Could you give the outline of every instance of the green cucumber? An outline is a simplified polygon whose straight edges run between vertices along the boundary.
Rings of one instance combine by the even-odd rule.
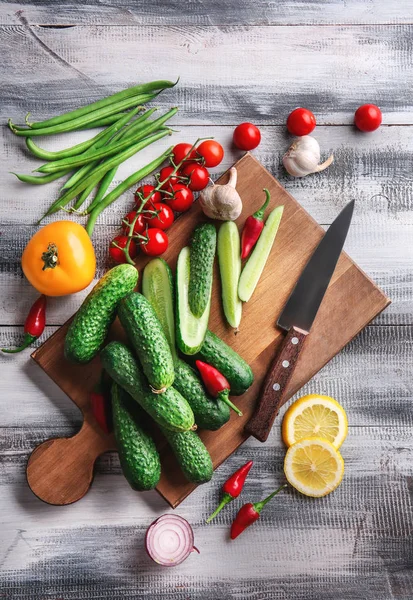
[[[230,391],[231,395],[241,395],[252,385],[254,378],[253,373],[250,367],[246,361],[221,339],[210,331],[207,331],[204,343],[201,349],[193,358],[198,359],[210,364],[220,371],[226,378],[230,385]]]
[[[183,473],[188,481],[198,484],[202,484],[211,480],[213,473],[213,467],[212,460],[208,451],[201,439],[194,431],[187,431],[178,433],[164,430],[163,431]]]
[[[173,359],[176,360],[175,333],[174,305],[173,278],[171,270],[167,263],[162,258],[155,258],[148,263],[144,269],[142,279],[142,292],[152,306],[162,327],[169,344]]]
[[[159,481],[161,473],[160,457],[152,437],[144,430],[139,421],[138,406],[126,392],[114,382],[111,389],[114,434],[117,446],[122,471],[130,486],[135,490],[140,491],[153,489]]]
[[[198,318],[193,315],[189,306],[188,293],[190,274],[190,247],[184,247],[179,254],[177,265],[176,290],[177,290],[176,297],[177,306],[176,319],[176,336],[178,348],[185,354],[190,355],[194,354],[199,351],[204,341],[208,325],[211,299],[210,297],[206,308],[202,317]]]
[[[112,341],[100,353],[101,362],[103,367],[114,381],[130,394],[135,401],[163,428],[174,431],[186,431],[194,428],[194,414],[187,401],[178,391],[171,387],[161,394],[155,395],[151,390],[143,374],[132,353],[125,345],[120,342]]]
[[[201,318],[210,302],[212,290],[213,269],[217,240],[216,230],[214,225],[206,223],[196,227],[193,233],[190,250],[190,273],[188,291],[188,298],[190,310],[194,316]]]
[[[170,348],[161,324],[158,319],[154,310],[148,300],[142,294],[135,292],[123,298],[119,305],[118,312],[119,319],[127,334],[142,365],[145,374],[154,393],[162,393],[173,384],[174,376],[174,363]]]
[[[196,423],[201,429],[216,430],[223,426],[230,419],[230,411],[229,406],[219,399],[215,400],[208,396],[199,378],[194,370],[186,363],[178,358],[175,363],[175,374],[174,387],[186,398],[194,413]]]
[[[238,285],[241,272],[240,239],[238,228],[236,224],[232,221],[227,221],[221,225],[218,235],[218,257],[222,288],[222,300],[224,313],[228,323],[237,330],[241,321],[242,311],[242,303],[238,296]]]
[[[64,351],[67,359],[77,363],[87,363],[95,357],[103,345],[111,325],[115,318],[119,301],[136,287],[138,279],[138,271],[133,265],[123,264],[113,268],[104,275],[91,291],[82,304],[70,325],[66,335]]]
[[[249,301],[258,283],[268,258],[274,242],[279,226],[283,212],[284,206],[278,206],[271,212],[266,221],[261,234],[241,274],[238,287],[238,294],[240,299],[245,302]]]

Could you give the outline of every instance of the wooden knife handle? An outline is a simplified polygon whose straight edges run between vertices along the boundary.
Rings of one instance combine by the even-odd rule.
[[[285,401],[285,391],[291,378],[306,337],[308,334],[292,327],[287,334],[264,380],[260,395],[258,406],[255,412],[245,428],[246,432],[262,442],[266,441],[271,430],[275,418]]]

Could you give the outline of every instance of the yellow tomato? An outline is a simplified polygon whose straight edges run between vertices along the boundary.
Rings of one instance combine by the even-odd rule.
[[[45,226],[36,233],[31,239],[24,250],[21,261],[24,274],[36,290],[48,296],[61,296],[77,292],[88,286],[94,277],[96,265],[95,255],[92,243],[84,228],[80,224],[70,221],[58,221]]]

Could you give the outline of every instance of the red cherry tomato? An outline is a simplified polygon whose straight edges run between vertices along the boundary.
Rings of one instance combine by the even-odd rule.
[[[208,170],[204,167],[200,165],[193,163],[184,166],[179,172],[188,179],[186,186],[193,191],[199,191],[203,189],[207,186],[209,179],[209,174]]]
[[[169,205],[174,211],[179,212],[183,212],[189,209],[192,205],[194,198],[192,191],[185,185],[177,183],[179,184],[173,184],[170,189],[172,196],[166,196],[164,199],[165,203]]]
[[[154,186],[150,185],[143,185],[138,188],[135,193],[135,203],[137,204],[137,208],[141,206],[143,199],[144,201],[155,188]],[[154,203],[161,201],[161,192],[157,191],[152,194],[148,200],[144,204],[145,209],[149,204],[149,206]]]
[[[128,237],[123,235],[119,235],[114,238],[110,244],[109,249],[109,253],[114,262],[119,263],[126,263],[126,258],[125,253],[119,248],[125,248],[128,241]],[[129,246],[129,254],[132,260],[136,257],[137,253],[137,247],[135,241],[132,239]],[[115,243],[118,247],[114,246],[113,243]]]
[[[158,228],[150,228],[147,232],[147,236],[148,240],[142,244],[142,249],[144,253],[150,256],[158,256],[162,254],[167,250],[168,246],[168,237],[166,233],[162,230]]]
[[[159,213],[156,215],[145,214],[145,220],[149,227],[164,230],[168,229],[174,221],[174,214],[172,209],[167,205],[163,203],[155,203],[153,209]]]
[[[159,181],[162,182],[168,180],[161,186],[161,190],[168,190],[172,184],[179,183],[180,179],[178,174],[171,176],[171,174],[174,170],[174,167],[170,166],[167,166],[162,168],[159,174]],[[162,200],[158,200],[158,202]]]
[[[358,129],[364,132],[371,132],[377,129],[380,125],[382,121],[382,115],[381,111],[379,107],[373,104],[366,104],[361,106],[356,110],[355,114],[354,123]]]
[[[302,136],[310,134],[314,129],[316,125],[316,120],[314,115],[309,109],[301,108],[297,108],[291,112],[287,119],[287,128],[289,132],[293,135],[298,136]]]
[[[133,230],[133,234],[137,235],[142,234],[145,230],[145,225],[146,227],[144,216],[143,214],[139,214],[134,226]],[[126,215],[122,221],[122,228],[125,234],[129,234],[129,228],[130,224],[134,221],[137,213],[136,211],[132,211]]]
[[[204,166],[210,168],[214,167],[220,164],[224,156],[224,150],[221,144],[220,144],[214,140],[204,140],[196,149],[196,154],[202,157]]]
[[[192,145],[188,143],[180,143],[175,145],[172,151],[172,158],[175,165],[176,165],[185,159],[189,160],[192,158],[196,158],[196,153],[195,149],[192,149]]]
[[[256,126],[249,122],[245,122],[237,126],[234,131],[233,138],[233,142],[239,149],[247,151],[252,150],[258,146],[261,140],[261,135],[260,131]]]

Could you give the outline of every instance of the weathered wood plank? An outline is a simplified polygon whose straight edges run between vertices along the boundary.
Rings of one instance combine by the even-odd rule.
[[[2,27],[2,61],[1,72],[3,94],[0,115],[21,120],[29,109],[38,118],[90,101],[140,80],[181,77],[179,86],[158,98],[161,105],[173,103],[182,107],[179,122],[221,124],[252,120],[260,124],[282,124],[293,106],[303,105],[314,110],[320,124],[351,124],[355,108],[363,102],[374,102],[380,105],[385,114],[384,123],[412,124],[411,90],[413,77],[411,66],[413,38],[411,25],[342,27],[238,27],[142,27],[125,26],[121,28],[101,26],[61,29],[31,27],[23,25]]]
[[[411,23],[413,19],[412,4],[407,0],[396,2],[383,2],[379,0],[350,0],[344,3],[335,0],[303,2],[293,0],[274,3],[269,0],[259,0],[253,3],[246,0],[231,0],[224,3],[219,0],[197,1],[190,2],[189,8],[176,0],[157,0],[136,2],[132,0],[112,0],[109,4],[96,1],[79,2],[75,0],[52,5],[50,0],[28,0],[19,3],[6,1],[0,5],[0,24],[14,24],[19,21],[16,12],[21,11],[31,24],[55,25],[67,24],[84,25],[219,25],[248,25],[281,24],[295,25],[372,23]]]
[[[7,598],[30,600],[49,597],[81,600],[92,597],[105,598],[151,598],[190,599],[297,598],[303,600],[341,598],[372,600],[410,600],[413,575],[411,560],[413,530],[410,517],[412,505],[411,465],[413,446],[410,431],[396,427],[387,428],[350,428],[349,436],[342,448],[347,470],[343,483],[333,495],[313,501],[292,491],[283,492],[267,506],[260,520],[235,542],[228,541],[228,527],[241,500],[231,505],[209,526],[203,520],[216,505],[219,486],[238,465],[251,458],[255,463],[246,484],[243,499],[257,499],[265,496],[281,482],[284,451],[278,431],[265,446],[251,439],[217,471],[214,482],[200,487],[181,507],[179,512],[194,525],[196,544],[202,554],[193,556],[177,569],[163,570],[151,564],[143,549],[144,531],[151,521],[168,509],[151,493],[140,495],[130,490],[120,474],[116,461],[108,468],[107,458],[102,461],[91,492],[79,503],[61,508],[45,506],[31,494],[24,480],[24,465],[19,452],[8,453],[0,477],[3,550],[0,581]]]
[[[410,371],[413,353],[413,326],[371,326],[366,329],[309,382],[297,395],[301,396],[306,393],[323,393],[337,398],[349,413],[349,418],[351,426],[379,425],[413,426],[413,415],[411,409],[413,398]],[[57,435],[57,428],[72,426],[75,430],[80,424],[80,415],[76,407],[36,365],[26,352],[15,356],[0,355],[0,367],[7,375],[3,383],[3,393],[10,401],[1,421],[2,427],[45,428],[50,432],[46,437]],[[15,345],[21,338],[22,328],[0,327],[0,347]],[[40,342],[56,329],[48,327]],[[44,438],[42,429],[37,440],[41,442]]]

